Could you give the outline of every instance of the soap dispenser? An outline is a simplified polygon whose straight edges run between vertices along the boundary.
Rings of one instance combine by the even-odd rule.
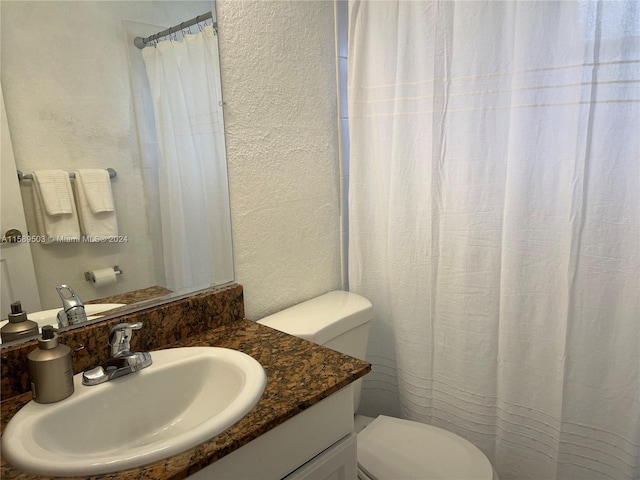
[[[3,343],[39,334],[39,328],[37,323],[28,319],[26,313],[22,309],[20,300],[11,304],[11,313],[8,314],[8,323],[0,329],[0,337]]]
[[[74,392],[73,375],[71,356],[71,349],[67,346],[58,343],[58,336],[51,325],[42,327],[42,334],[38,340],[38,348],[29,353],[28,360],[31,388],[34,401],[40,403],[53,403],[67,398]]]

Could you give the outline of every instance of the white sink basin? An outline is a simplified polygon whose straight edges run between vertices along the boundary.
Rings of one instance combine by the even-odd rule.
[[[57,328],[58,324],[57,319],[57,313],[62,310],[58,308],[36,312],[27,312],[27,318],[38,323],[40,329],[46,325],[51,325]],[[108,303],[104,304],[89,304],[85,305],[85,311],[87,316],[87,320],[92,320],[100,317],[104,313],[110,310],[127,305],[120,303]],[[0,328],[7,324],[9,320],[4,320],[0,322]]]
[[[28,403],[9,422],[2,436],[2,454],[13,467],[30,473],[54,476],[84,476],[114,472],[158,461],[204,442],[225,430],[245,416],[261,397],[266,383],[266,375],[260,363],[244,353],[230,349],[211,347],[193,347],[162,350],[151,352],[153,364],[141,371],[94,386],[82,386],[80,373],[74,377],[75,392],[65,400],[51,404]]]

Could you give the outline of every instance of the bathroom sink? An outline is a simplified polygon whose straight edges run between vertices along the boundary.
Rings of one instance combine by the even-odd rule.
[[[57,328],[58,324],[57,319],[57,314],[62,310],[59,308],[35,312],[27,312],[27,318],[38,323],[40,329],[46,325],[52,325]],[[92,320],[99,317],[110,310],[127,305],[120,303],[106,303],[104,304],[85,304],[85,310],[88,320]],[[0,322],[0,328],[4,326],[9,320],[4,320]]]
[[[60,307],[55,309],[52,309],[38,312],[30,313],[27,312],[27,318],[30,320],[36,321],[40,327],[47,325],[57,326],[57,314],[61,311]],[[88,321],[97,318],[102,314],[110,310],[127,305],[120,303],[108,303],[104,304],[85,304],[85,311]]]
[[[2,436],[2,454],[13,467],[30,473],[53,476],[83,476],[110,473],[140,466],[161,460],[197,445],[224,431],[246,415],[262,395],[266,382],[265,370],[255,359],[239,351],[214,347],[192,347],[151,351],[153,364],[141,371],[94,386],[84,386],[80,374],[74,376],[74,394],[58,403],[48,404],[28,403],[9,422]]]

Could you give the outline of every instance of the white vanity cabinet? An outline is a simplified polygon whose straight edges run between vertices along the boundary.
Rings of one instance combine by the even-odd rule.
[[[353,432],[353,387],[350,385],[326,398],[224,457],[187,478],[194,480],[213,480],[218,479],[233,480],[279,480],[285,478],[289,480],[355,480],[357,463],[356,454],[356,436]]]
[[[355,480],[357,477],[357,434],[353,432],[339,441],[306,463],[301,467],[287,476],[284,480]]]

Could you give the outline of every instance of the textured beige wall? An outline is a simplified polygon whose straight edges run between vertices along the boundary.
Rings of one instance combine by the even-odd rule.
[[[217,2],[223,89],[226,104],[225,117],[232,214],[236,280],[245,287],[246,317],[256,319],[340,286],[339,186],[333,1],[250,1],[222,0]]]

